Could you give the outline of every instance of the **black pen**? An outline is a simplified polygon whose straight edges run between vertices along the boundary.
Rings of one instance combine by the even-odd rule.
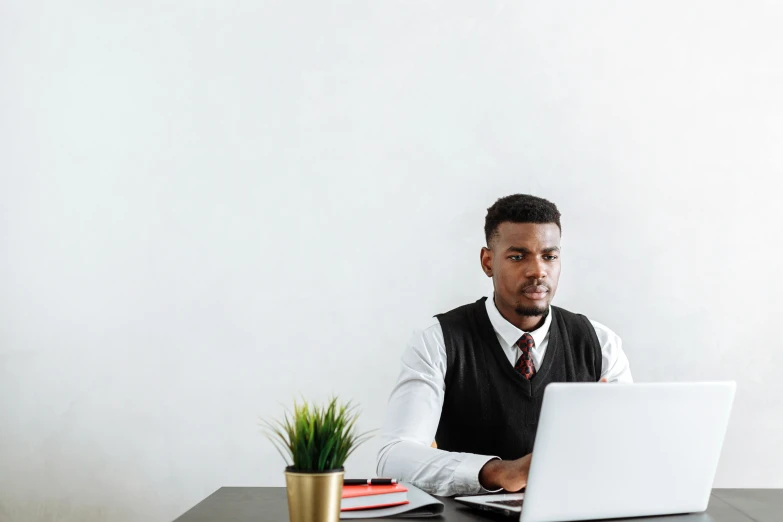
[[[381,478],[374,478],[372,479],[344,479],[343,484],[346,485],[392,485],[397,484],[397,479]]]

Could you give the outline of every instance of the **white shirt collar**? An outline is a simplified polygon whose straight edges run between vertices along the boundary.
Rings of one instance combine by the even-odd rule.
[[[498,336],[505,344],[504,349],[514,346],[516,343],[526,332],[518,328],[503,317],[496,307],[493,296],[486,299],[485,305],[491,323]],[[539,347],[547,336],[550,328],[552,317],[551,305],[549,311],[544,322],[540,327],[533,331],[529,332],[533,338],[535,343],[534,347]]]

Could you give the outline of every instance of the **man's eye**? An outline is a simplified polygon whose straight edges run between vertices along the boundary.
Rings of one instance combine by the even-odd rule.
[[[545,256],[545,257],[550,259],[548,260],[553,260],[557,259],[557,256]]]
[[[513,255],[515,256],[510,256],[509,259],[516,261],[518,261],[522,259],[524,257],[521,255]]]

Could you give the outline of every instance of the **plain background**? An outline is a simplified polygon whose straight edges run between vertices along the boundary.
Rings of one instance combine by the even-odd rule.
[[[783,171],[783,6],[780,2],[648,1],[629,2],[369,1],[196,1],[54,2],[3,0],[0,11],[0,521],[170,521],[222,485],[283,486],[283,461],[259,431],[259,418],[276,417],[299,396],[318,401],[334,393],[361,406],[360,429],[380,428],[401,355],[412,330],[433,315],[492,292],[478,265],[486,209],[500,196],[521,192],[550,198],[563,212],[563,271],[555,303],[601,321],[621,335],[636,381],[737,380],[738,394],[716,481],[717,487],[783,487],[783,344],[780,339],[781,175]],[[371,475],[378,447],[376,438],[359,449],[346,465],[349,476]]]

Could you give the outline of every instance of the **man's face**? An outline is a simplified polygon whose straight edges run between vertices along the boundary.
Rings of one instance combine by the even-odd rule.
[[[503,222],[498,228],[497,235],[490,245],[491,249],[482,248],[481,259],[482,267],[487,275],[493,278],[496,305],[502,310],[513,311],[520,316],[540,316],[546,312],[556,292],[560,273],[560,230],[555,223],[540,224]]]

